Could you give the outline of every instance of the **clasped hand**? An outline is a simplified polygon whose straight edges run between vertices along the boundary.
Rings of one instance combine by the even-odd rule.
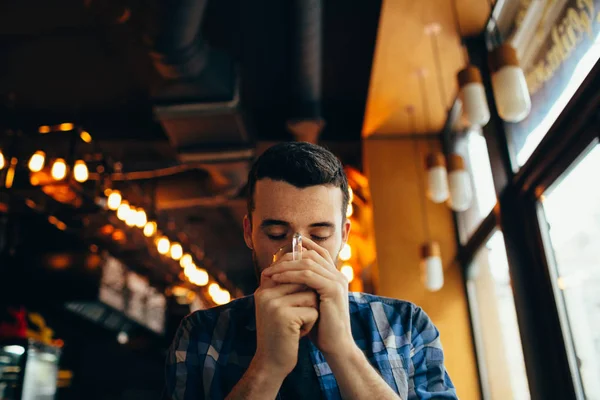
[[[273,367],[279,368],[287,373],[291,372],[297,361],[298,340],[308,333],[312,341],[326,357],[341,354],[348,350],[348,346],[354,345],[349,318],[348,282],[344,275],[336,269],[335,263],[328,251],[307,238],[303,238],[302,260],[293,260],[292,254],[286,254],[262,272],[261,285],[256,294],[258,347],[257,354],[278,362]]]

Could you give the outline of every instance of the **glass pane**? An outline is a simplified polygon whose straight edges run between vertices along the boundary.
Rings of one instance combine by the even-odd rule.
[[[553,274],[556,278],[555,287],[558,295],[557,300],[562,316],[565,337],[571,345],[572,366],[576,381],[581,381],[586,399],[600,399],[600,211],[600,193],[597,174],[600,169],[600,145],[595,145],[577,165],[544,194],[542,206],[547,224],[545,230],[548,254]]]
[[[508,266],[507,256],[502,231],[496,231],[483,248],[478,251],[468,271],[467,287],[472,314],[480,371],[483,383],[484,399],[505,399],[525,400],[530,399],[518,324]]]
[[[498,3],[494,10],[495,18],[499,25],[502,38],[516,49],[520,65],[524,71],[532,102],[531,114],[524,120],[518,123],[506,123],[505,128],[515,171],[524,165],[557,119],[600,57],[600,21],[597,1],[564,0],[556,1],[507,0]],[[487,32],[488,48],[499,39],[493,28],[495,24],[491,20]]]
[[[490,160],[486,141],[481,132],[480,128],[473,128],[461,139],[456,144],[455,151],[464,157],[471,177],[474,196],[472,206],[466,211],[458,214],[458,218],[460,239],[464,245],[482,221],[492,210],[496,203],[496,196]]]

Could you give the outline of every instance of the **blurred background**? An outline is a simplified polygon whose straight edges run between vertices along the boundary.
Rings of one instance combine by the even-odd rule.
[[[427,312],[441,332],[447,367],[461,399],[600,399],[600,190],[598,186],[600,123],[600,0],[401,0],[181,1],[89,0],[10,0],[0,3],[0,399],[165,399],[163,370],[166,350],[182,318],[191,312],[223,304],[254,292],[257,285],[251,258],[242,235],[247,173],[254,159],[273,144],[285,141],[308,141],[328,147],[343,161],[349,178],[352,200],[346,214],[354,223],[349,241],[338,263],[352,290],[413,301]]]

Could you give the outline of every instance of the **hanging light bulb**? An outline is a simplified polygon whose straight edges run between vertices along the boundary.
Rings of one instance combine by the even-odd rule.
[[[231,299],[230,293],[226,290],[222,289],[224,290],[219,290],[212,298],[216,305],[223,305],[229,303]]]
[[[152,221],[150,221],[146,223],[143,230],[143,234],[147,237],[150,237],[154,235],[155,234],[157,230],[157,226],[156,222]]]
[[[492,84],[494,96],[496,102],[498,113],[503,120],[514,123],[520,122],[526,118],[529,114],[531,109],[531,100],[524,73],[519,64],[516,50],[510,44],[504,43],[489,53],[489,62],[492,75]]]
[[[126,216],[125,221],[126,225],[130,227],[136,226],[137,216],[137,211],[135,207],[131,206],[130,206],[128,211],[126,212]]]
[[[349,283],[353,281],[354,277],[354,271],[352,266],[348,264],[341,266],[340,272],[345,276]]]
[[[490,113],[480,71],[476,66],[469,65],[458,73],[459,93],[463,106],[465,116],[470,126],[478,126],[483,127],[490,121]]]
[[[82,183],[88,180],[89,176],[89,172],[86,163],[82,160],[77,160],[74,165],[73,171],[73,175],[76,181]]]
[[[42,151],[36,151],[31,157],[29,161],[28,166],[31,172],[38,172],[42,170],[44,166],[45,162],[45,158],[46,156],[44,152]]]
[[[58,125],[58,130],[63,131],[70,131],[74,129],[74,124],[72,123],[60,123],[62,124]]]
[[[462,212],[467,210],[471,204],[473,195],[470,177],[465,165],[465,161],[462,156],[455,154],[451,154],[449,158],[449,172],[448,177],[450,193],[449,204],[452,209],[457,212]]]
[[[0,148],[0,170],[4,168],[6,164],[5,158]]]
[[[343,261],[347,261],[351,258],[352,254],[352,250],[350,245],[347,242],[343,247],[339,254],[339,259]]]
[[[170,254],[172,259],[176,261],[181,259],[183,254],[183,250],[181,244],[177,243],[172,243],[170,249]]]
[[[184,275],[193,283],[194,278],[195,280],[196,269],[197,269],[195,265],[192,262],[191,264],[187,264],[184,269]]]
[[[219,284],[215,283],[213,283],[209,285],[208,290],[209,295],[213,298],[218,295],[216,294],[220,291],[221,291]]]
[[[183,268],[185,268],[190,265],[193,265],[193,260],[191,255],[186,253],[186,254],[183,255],[180,260],[180,266]]]
[[[7,189],[9,189],[13,186],[18,160],[16,157],[12,157],[11,159],[10,157],[10,162],[8,170],[7,170],[4,184]]]
[[[170,243],[169,239],[163,236],[157,240],[157,249],[160,255],[165,255],[169,253],[170,247]]]
[[[437,204],[442,203],[448,199],[449,195],[445,157],[441,152],[433,152],[428,155],[426,159],[427,175],[427,181],[428,185],[427,194],[431,201]]]
[[[119,191],[115,190],[112,190],[108,196],[107,203],[108,208],[111,210],[118,210],[120,205],[122,201],[122,197]]]
[[[147,222],[147,216],[145,212],[142,208],[138,208],[135,212],[136,217],[135,222],[135,226],[139,228],[145,228],[145,226]]]
[[[65,160],[61,158],[57,158],[53,164],[51,169],[51,173],[52,177],[56,180],[61,180],[65,178],[67,174],[67,168]]]
[[[131,211],[131,210],[127,201],[122,201],[118,207],[117,210],[117,218],[121,220],[122,221],[126,221]]]
[[[443,287],[444,281],[443,267],[441,257],[441,252],[439,244],[434,240],[423,245],[421,249],[421,260],[420,264],[423,283],[428,290],[434,292],[439,290]]]
[[[196,268],[196,275],[194,278],[194,282],[192,282],[198,286],[205,286],[207,285],[209,280],[209,276],[206,270],[198,268],[197,270]]]

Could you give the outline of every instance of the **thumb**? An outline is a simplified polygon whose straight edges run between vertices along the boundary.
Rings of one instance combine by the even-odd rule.
[[[261,273],[260,278],[259,286],[264,289],[272,288],[277,286],[277,284],[276,282],[272,280],[272,278],[263,274],[262,275]]]

